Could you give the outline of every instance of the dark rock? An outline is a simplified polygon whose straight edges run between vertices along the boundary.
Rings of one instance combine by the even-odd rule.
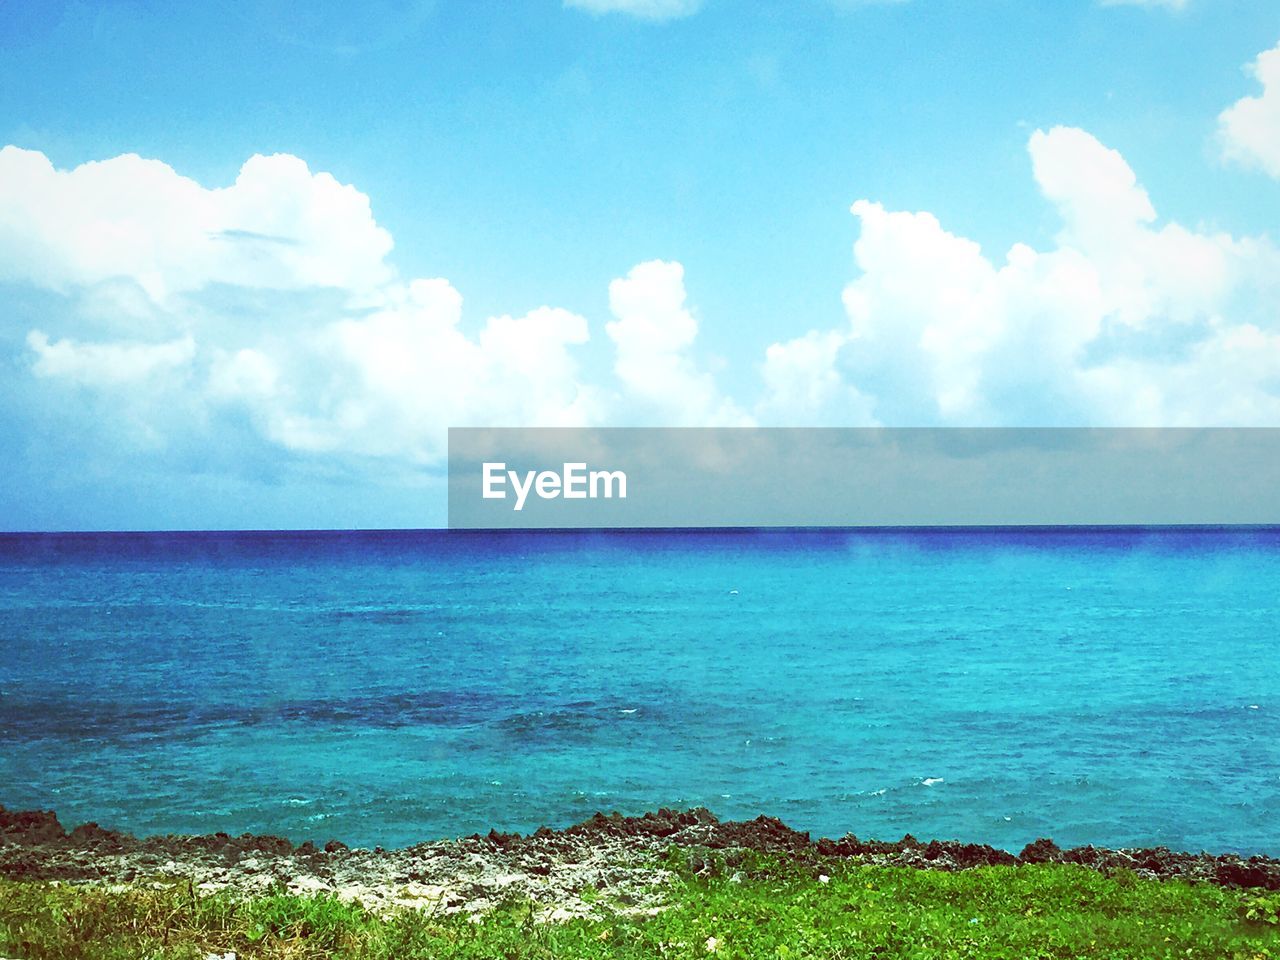
[[[273,836],[258,837],[254,849],[261,852],[277,855],[286,855],[292,853],[294,849],[293,843],[285,837]]]
[[[733,846],[745,847],[766,852],[792,852],[812,847],[809,833],[794,831],[778,819],[761,815],[752,821],[742,822],[716,822],[706,842],[707,847],[722,848]]]
[[[664,808],[635,817],[599,812],[583,822],[558,831],[543,826],[529,837],[494,830],[454,844],[423,844],[401,851],[356,851],[350,863],[393,861],[424,875],[421,864],[430,858],[501,854],[504,863],[517,862],[530,873],[547,876],[561,863],[582,863],[596,844],[625,844],[645,856],[676,846],[688,850],[687,864],[695,871],[735,869],[750,862],[749,850],[786,856],[802,868],[820,875],[824,859],[845,858],[867,863],[952,871],[985,866],[1064,862],[1112,874],[1184,879],[1233,887],[1280,890],[1280,859],[1176,852],[1163,847],[1122,850],[1085,846],[1064,851],[1048,838],[1027,845],[1019,857],[990,846],[946,840],[919,841],[909,834],[897,841],[861,840],[851,833],[839,839],[814,839],[775,818],[762,816],[750,821],[721,821],[704,808],[681,811]],[[216,870],[255,860],[258,871],[282,878],[310,869],[331,876],[334,864],[326,864],[315,844],[309,841],[295,849],[287,838],[246,834],[234,838],[226,834],[136,838],[89,822],[67,834],[53,812],[7,810],[0,806],[0,876],[75,881],[144,877],[170,860]],[[332,839],[322,847],[326,854],[345,854],[348,845]]]
[[[51,811],[10,811],[0,805],[0,839],[9,842],[29,846],[51,843],[64,839],[66,834],[55,813]]]
[[[492,846],[502,850],[510,849],[518,844],[522,838],[519,833],[504,833],[492,829],[486,838]]]
[[[1059,862],[1062,858],[1062,852],[1058,845],[1048,838],[1040,838],[1025,846],[1019,858],[1022,862],[1032,864],[1036,863]]]
[[[78,825],[68,836],[68,841],[72,844],[102,852],[120,853],[137,847],[137,842],[133,837],[117,831],[104,829],[95,822]]]
[[[1280,865],[1273,861],[1267,863],[1256,857],[1244,862],[1220,857],[1215,874],[1216,881],[1223,886],[1261,888],[1272,890],[1280,889]]]
[[[966,844],[953,841],[940,841],[934,840],[921,849],[926,860],[936,861],[945,869],[968,869],[981,866],[1004,865],[1013,865],[1019,861],[1011,854],[984,844]]]

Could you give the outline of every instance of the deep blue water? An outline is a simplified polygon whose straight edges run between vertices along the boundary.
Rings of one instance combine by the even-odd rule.
[[[535,533],[0,535],[0,804],[55,809],[67,824],[90,820],[139,833],[249,831],[390,846],[474,831],[567,824],[595,812],[704,804],[724,816],[778,815],[796,827],[830,835],[956,837],[1017,849],[1030,839],[1280,853],[1280,531],[1053,531]]]

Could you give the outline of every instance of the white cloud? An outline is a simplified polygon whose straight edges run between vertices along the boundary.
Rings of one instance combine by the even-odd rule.
[[[41,379],[91,386],[127,413],[130,431],[156,448],[165,435],[208,428],[221,418],[251,428],[261,441],[294,455],[429,464],[441,459],[448,425],[569,426],[642,419],[655,424],[739,424],[748,420],[690,357],[699,326],[687,306],[681,264],[656,261],[640,265],[609,286],[613,320],[606,329],[616,348],[616,379],[590,380],[580,371],[575,351],[590,339],[586,318],[552,306],[488,318],[474,335],[462,330],[463,296],[445,279],[396,280],[385,260],[392,239],[373,219],[368,197],[290,156],[253,157],[230,188],[208,189],[161,163],[128,156],[59,171],[41,154],[7,147],[0,156],[0,278],[64,292],[74,315],[62,340],[34,330],[27,339],[31,369]],[[113,403],[94,404],[93,415],[111,417]]]
[[[212,364],[207,388],[211,403],[247,410],[264,438],[297,453],[382,458],[420,464],[436,462],[444,455],[445,430],[450,426],[578,426],[593,423],[601,416],[598,390],[581,381],[572,349],[588,340],[587,320],[562,309],[542,307],[521,316],[492,316],[474,338],[461,332],[462,297],[446,280],[432,279],[390,286],[381,292],[382,303],[370,312],[337,317],[316,327],[294,330],[286,337],[264,338],[253,347],[221,351]]]
[[[762,370],[765,392],[756,413],[764,422],[818,426],[864,426],[874,424],[874,398],[864,395],[842,376],[837,366],[838,355],[849,339],[842,331],[810,331],[804,335],[784,343],[774,343],[767,348]]]
[[[26,340],[31,371],[43,381],[79,384],[97,390],[106,401],[84,407],[108,431],[113,411],[119,412],[131,437],[145,434],[148,446],[187,442],[179,434],[207,429],[220,417],[246,421],[264,442],[295,454],[387,459],[416,464],[439,462],[449,425],[578,425],[599,421],[606,402],[601,389],[582,382],[572,351],[590,336],[585,318],[554,307],[489,318],[475,336],[461,331],[462,297],[445,279],[396,281],[384,259],[392,239],[373,219],[367,197],[290,156],[252,157],[231,187],[209,190],[158,162],[125,156],[61,172],[36,151],[0,150],[0,279],[65,292],[72,314],[67,337],[32,330]]]
[[[572,426],[589,424],[596,415],[592,389],[580,382],[571,348],[588,340],[586,319],[563,310],[543,306],[520,317],[491,317],[473,339],[459,331],[462,296],[444,280],[419,280],[393,292],[387,304],[365,317],[341,320],[321,331],[310,344],[311,354],[292,405],[272,405],[268,413],[272,438],[293,449],[349,452],[424,462],[440,458],[447,426]],[[327,380],[316,384],[307,370],[326,370]]]
[[[335,470],[416,468],[440,463],[448,425],[636,425],[1083,424],[1280,424],[1280,250],[1263,238],[1237,238],[1159,221],[1153,202],[1122,157],[1079,129],[1056,128],[1029,139],[1034,180],[1061,220],[1061,231],[1045,251],[1020,242],[997,261],[927,212],[894,211],[864,199],[852,206],[862,228],[853,253],[860,273],[843,291],[847,325],[785,339],[764,351],[762,394],[748,412],[723,392],[698,352],[699,316],[689,305],[682,264],[658,259],[639,264],[608,286],[613,363],[587,370],[579,357],[592,332],[587,317],[550,305],[498,315],[466,328],[462,295],[446,279],[397,280],[386,259],[392,240],[373,218],[367,197],[289,156],[253,158],[231,187],[208,189],[159,163],[126,156],[59,172],[40,153],[0,150],[0,279],[58,291],[59,310],[25,337],[33,409],[46,403],[109,451],[113,417],[128,448],[159,457],[167,449],[192,470],[235,470],[237,457],[264,473],[298,462]]]
[[[610,309],[616,319],[606,325],[606,332],[617,348],[615,372],[629,399],[623,419],[640,417],[662,425],[693,426],[727,426],[748,424],[749,418],[732,402],[721,395],[711,375],[700,370],[687,353],[698,333],[698,322],[687,307],[682,265],[678,263],[652,260],[635,266],[626,277],[614,280],[609,287]]]
[[[852,206],[863,227],[854,252],[861,274],[843,293],[850,326],[769,347],[763,370],[767,390],[759,409],[772,422],[830,418],[833,403],[854,419],[888,424],[1048,425],[1280,424],[1280,252],[1268,241],[1192,231],[1174,223],[1158,227],[1152,203],[1121,156],[1078,129],[1057,128],[1033,135],[1029,147],[1036,182],[1062,218],[1063,228],[1048,252],[1016,243],[1001,262],[991,261],[972,240],[948,232],[932,214],[889,211],[865,200]],[[807,393],[796,385],[806,379],[814,386]]]
[[[219,350],[211,366],[208,387],[210,396],[218,401],[268,400],[276,395],[279,387],[279,369],[275,362],[260,350],[249,348],[243,348],[231,353]]]
[[[115,279],[132,280],[157,302],[216,283],[279,289],[336,287],[355,292],[371,290],[391,278],[384,260],[392,246],[390,235],[374,222],[367,196],[324,173],[312,174],[303,161],[290,155],[254,156],[245,163],[232,186],[208,190],[162,162],[128,155],[58,171],[42,153],[9,146],[0,151],[0,279],[27,282],[58,291]]]
[[[596,15],[619,13],[650,21],[662,21],[690,16],[698,11],[702,4],[702,0],[564,0],[565,7],[580,9]]]
[[[1249,69],[1263,87],[1259,96],[1244,97],[1219,115],[1219,134],[1224,158],[1243,165],[1260,169],[1273,177],[1280,178],[1280,44],[1260,54]]]
[[[84,385],[101,387],[130,385],[149,379],[155,374],[184,367],[190,364],[196,353],[196,343],[190,336],[168,342],[156,344],[118,342],[110,343],[83,343],[64,338],[53,343],[42,331],[34,330],[27,336],[27,344],[36,356],[32,369],[39,377],[62,378]]]

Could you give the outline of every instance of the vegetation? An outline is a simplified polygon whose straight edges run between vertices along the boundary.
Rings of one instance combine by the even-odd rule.
[[[841,863],[801,864],[748,854],[727,860],[679,852],[668,855],[675,874],[668,908],[653,916],[630,916],[602,890],[585,897],[599,916],[556,923],[536,923],[534,904],[512,902],[477,919],[405,911],[383,918],[331,896],[300,897],[278,893],[249,899],[202,893],[187,884],[114,888],[0,880],[0,956],[33,960],[129,960],[218,956],[244,958],[593,958],[616,957],[819,958],[1147,958],[1280,959],[1280,895],[1099,873],[1071,865],[986,867],[957,874]]]

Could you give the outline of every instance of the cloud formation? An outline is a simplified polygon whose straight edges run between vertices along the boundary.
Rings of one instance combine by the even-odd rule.
[[[253,156],[242,167],[233,185],[209,190],[160,162],[129,154],[60,171],[41,153],[9,146],[0,150],[0,280],[23,281],[60,292],[120,277],[132,281],[157,302],[216,283],[274,289],[303,289],[316,286],[334,286],[353,291],[373,290],[392,276],[384,260],[392,246],[391,236],[374,222],[367,196],[324,173],[313,174],[302,160],[289,155]]]
[[[848,328],[811,333],[767,348],[763,374],[767,390],[758,410],[768,420],[877,423],[887,425],[1280,425],[1280,251],[1266,238],[1238,238],[1159,223],[1152,202],[1123,158],[1082,130],[1060,127],[1034,133],[1028,145],[1035,181],[1062,221],[1054,246],[1044,252],[1019,242],[998,262],[989,259],[974,241],[948,231],[931,213],[892,211],[865,199],[852,205],[862,230],[853,252],[861,274],[843,292]]]
[[[377,479],[439,468],[448,426],[699,425],[1280,425],[1280,250],[1265,237],[1238,237],[1161,221],[1154,203],[1124,158],[1081,129],[1058,127],[1033,134],[1028,144],[1031,174],[1061,227],[1046,249],[1017,242],[998,260],[929,212],[893,210],[865,198],[852,206],[861,229],[853,250],[857,274],[842,292],[846,323],[773,343],[763,351],[760,393],[748,401],[727,396],[698,350],[700,320],[678,261],[646,260],[608,283],[609,317],[590,318],[549,304],[463,326],[463,295],[445,278],[401,279],[388,261],[392,239],[373,217],[369,197],[290,156],[251,157],[230,187],[206,188],[157,161],[128,156],[59,171],[42,154],[10,148],[0,151],[0,267],[4,282],[38,291],[57,308],[22,328],[0,317],[9,368],[18,372],[0,416],[55,418],[60,443],[104,457],[206,474],[272,476],[303,468]],[[612,358],[593,369],[582,358],[594,328],[603,330]]]
[[[442,457],[447,426],[500,425],[576,426],[590,424],[597,415],[591,389],[581,382],[571,348],[588,340],[587,320],[564,310],[543,306],[519,317],[490,317],[474,339],[459,331],[463,298],[445,279],[418,280],[386,291],[386,302],[364,315],[346,317],[325,325],[302,339],[305,362],[286,355],[274,357],[264,347],[261,362],[254,356],[244,377],[235,372],[233,380],[248,383],[249,389],[229,399],[242,401],[253,411],[270,439],[298,452],[357,455],[432,463]],[[271,377],[259,377],[257,369],[280,371]],[[271,390],[258,390],[259,384],[278,384]]]
[[[120,386],[147,380],[159,372],[187,367],[195,355],[195,344],[190,336],[159,344],[133,343],[80,343],[66,338],[52,343],[42,331],[34,330],[27,336],[27,344],[34,353],[33,371],[38,377],[61,378],[87,386]]]
[[[751,420],[729,399],[722,397],[710,374],[699,370],[688,354],[697,336],[698,323],[687,307],[683,265],[674,262],[652,261],[636,265],[625,278],[615,279],[609,286],[610,310],[616,319],[606,325],[606,332],[616,347],[615,373],[626,396],[629,421],[671,426],[746,426]]]
[[[590,338],[587,318],[553,306],[489,317],[475,335],[462,332],[463,296],[445,278],[399,279],[386,260],[393,241],[373,218],[369,197],[290,156],[252,157],[229,188],[206,188],[160,162],[130,155],[58,171],[42,153],[9,147],[0,152],[0,280],[51,291],[67,305],[64,319],[25,333],[23,361],[38,384],[80,388],[50,395],[49,402],[96,419],[103,432],[117,426],[154,447],[181,446],[191,432],[231,430],[230,446],[272,447],[289,457],[436,465],[442,459],[448,425],[578,426],[606,422],[744,423],[745,418],[690,357],[699,326],[687,304],[680,263],[643,263],[609,287],[615,320],[605,328],[617,348],[616,382],[584,377],[575,351]]]
[[[1276,46],[1260,54],[1248,69],[1263,87],[1260,95],[1244,97],[1222,112],[1218,118],[1220,139],[1224,158],[1248,167],[1260,169],[1275,178],[1280,178],[1280,43]]]

